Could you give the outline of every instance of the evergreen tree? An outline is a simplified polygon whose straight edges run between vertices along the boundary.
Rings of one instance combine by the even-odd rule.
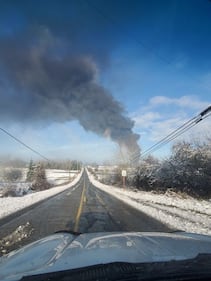
[[[27,174],[26,178],[27,179],[25,180],[30,182],[34,180],[35,167],[32,160],[30,160],[30,161]]]
[[[36,168],[35,174],[34,177],[34,183],[32,185],[32,189],[38,191],[40,191],[50,188],[50,184],[48,182],[46,178],[45,170],[42,164],[38,164]]]

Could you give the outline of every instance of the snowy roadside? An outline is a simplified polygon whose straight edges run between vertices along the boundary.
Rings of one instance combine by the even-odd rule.
[[[172,228],[181,230],[183,231],[211,235],[211,200],[198,200],[190,197],[184,198],[176,193],[156,194],[151,192],[124,190],[121,188],[105,185],[94,179],[94,176],[87,171],[89,178],[93,185],[108,193],[109,193],[128,204],[152,217],[166,224]]]
[[[48,198],[61,192],[69,188],[74,186],[80,179],[83,172],[83,169],[72,182],[67,184],[56,187],[53,187],[47,190],[36,192],[20,197],[4,197],[0,198],[0,218],[6,217],[7,216],[18,211],[34,204],[38,202]]]
[[[10,197],[12,192],[12,194],[16,194],[12,196],[21,196],[26,195],[26,194],[31,192],[31,188],[32,182],[28,182],[26,181],[27,169],[22,168],[17,170],[21,170],[22,174],[22,178],[18,181],[11,182],[9,181],[4,181],[4,177],[3,179],[0,175],[0,197],[8,197],[6,196],[2,196],[2,193],[6,192],[10,193]],[[45,172],[47,181],[54,187],[68,184],[72,180],[77,176],[78,172],[75,170],[70,170],[50,169],[46,169]]]
[[[67,170],[50,169],[46,169],[46,177],[49,183],[53,185],[57,185],[66,184],[70,179],[74,178],[77,172],[74,170],[75,171]]]

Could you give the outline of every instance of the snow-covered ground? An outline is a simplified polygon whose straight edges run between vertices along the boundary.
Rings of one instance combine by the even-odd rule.
[[[97,187],[108,193],[109,193],[128,204],[152,217],[164,223],[173,228],[181,230],[188,232],[207,234],[211,235],[211,200],[198,200],[191,197],[184,197],[175,193],[157,194],[151,192],[124,190],[121,188],[105,185],[94,179],[94,176],[87,171],[89,176],[90,181]]]
[[[43,200],[59,193],[69,188],[74,186],[79,180],[82,174],[82,170],[74,180],[70,183],[55,187],[52,188],[44,191],[36,192],[20,197],[6,197],[0,198],[0,218],[2,218],[8,215],[16,212],[20,210],[33,204]],[[53,176],[53,171],[52,174]]]
[[[15,181],[10,181],[12,182],[5,180],[5,179],[3,175],[5,171],[6,171],[15,170],[12,167],[7,167],[3,169],[0,169],[0,198],[4,192],[5,191],[9,190],[13,192],[14,196],[22,196],[22,195],[27,193],[30,192],[31,184],[32,183],[26,182],[26,177],[28,169],[26,168],[15,168],[15,169],[16,170],[20,170],[22,174],[21,178]]]
[[[73,170],[69,170],[51,169],[46,169],[46,177],[50,184],[57,185],[61,184],[66,183],[74,177],[77,173],[77,171]],[[21,170],[22,174],[21,180],[20,178],[19,180],[19,184],[21,181],[21,183],[26,181],[26,178],[28,169],[26,168],[16,168],[16,170]],[[0,170],[0,182],[2,182],[4,181],[2,173],[2,170]],[[14,168],[7,167],[9,168],[5,168],[4,170],[9,170]]]
[[[30,182],[26,182],[26,178],[28,169],[22,168],[17,169],[22,171],[22,178],[14,182],[6,182],[3,177],[1,172],[0,175],[0,198],[5,190],[11,190],[15,195],[13,196],[21,196],[28,193],[31,193],[31,187],[32,183]],[[46,176],[47,180],[52,186],[56,186],[66,184],[74,179],[75,175],[76,177],[78,173],[77,171],[53,169],[46,169]],[[9,170],[12,168],[6,168]]]
[[[185,198],[182,196],[174,193],[158,194],[151,192],[124,190],[121,188],[105,185],[94,179],[94,177],[87,171],[91,182],[97,187],[111,194],[121,200],[152,217],[173,228],[183,230],[189,232],[207,234],[211,235],[211,200],[199,200],[186,196]],[[22,197],[10,197],[0,198],[0,219],[8,215],[33,204],[57,194],[68,188],[73,187],[80,179],[82,172],[70,183],[55,187],[44,191],[28,194]],[[58,175],[57,170],[53,171],[49,171],[47,176],[55,179],[59,176],[64,179],[66,171]]]
[[[66,183],[72,179],[78,173],[75,171],[62,170],[52,169],[46,169],[46,176],[49,183],[53,185],[58,185]]]

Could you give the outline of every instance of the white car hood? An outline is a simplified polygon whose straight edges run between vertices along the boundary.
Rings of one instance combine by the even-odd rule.
[[[211,236],[200,235],[180,232],[175,234],[161,233],[149,233],[131,232],[127,233],[89,233],[76,236],[66,233],[60,233],[49,236],[28,245],[19,250],[12,252],[5,256],[0,258],[0,280],[4,281],[20,280],[22,276],[72,269],[104,263],[121,262],[139,263],[146,262],[152,262],[189,259],[195,257],[201,253],[211,253]]]

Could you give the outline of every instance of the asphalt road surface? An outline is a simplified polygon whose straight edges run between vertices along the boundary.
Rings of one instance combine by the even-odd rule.
[[[82,233],[93,232],[120,231],[135,231],[148,232],[152,231],[161,232],[169,232],[173,230],[152,218],[93,186],[89,180],[85,171],[80,180],[76,185],[57,195],[39,204],[34,207],[5,220],[0,221],[0,255],[4,254],[43,237],[58,231],[64,230],[78,232]]]

